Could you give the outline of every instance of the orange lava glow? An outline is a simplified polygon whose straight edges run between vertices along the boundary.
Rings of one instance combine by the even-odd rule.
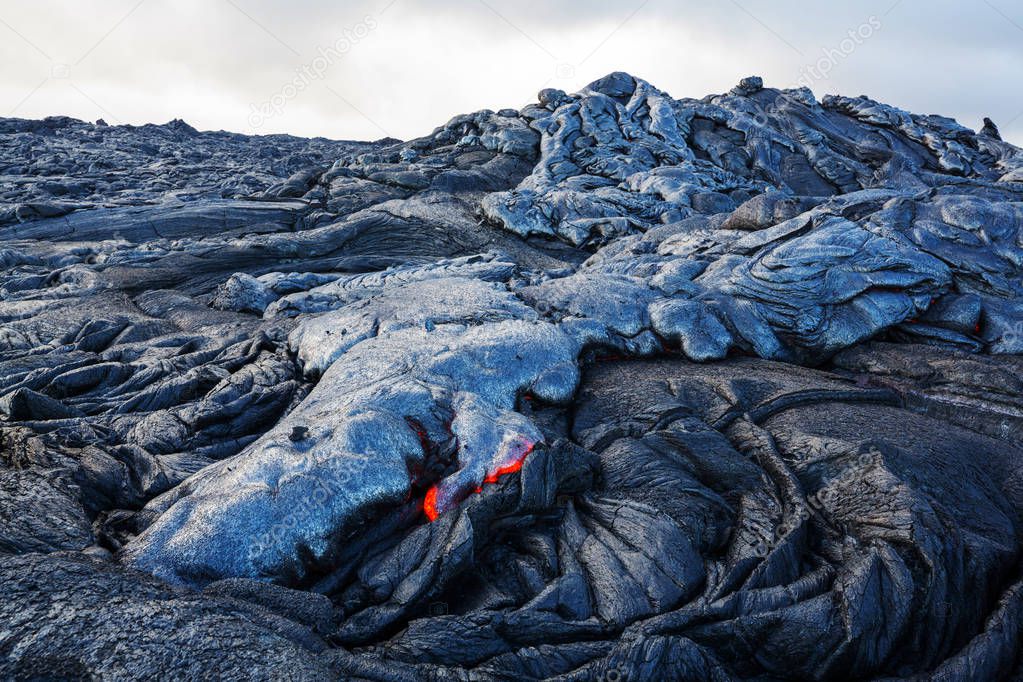
[[[530,453],[527,450],[521,457],[521,458],[505,466],[499,468],[485,477],[484,483],[491,484],[497,483],[500,477],[509,474],[517,472],[521,470],[525,457]]]
[[[498,482],[501,477],[513,473],[520,471],[527,456],[533,451],[535,444],[529,444],[518,458],[509,464],[505,465],[486,475],[484,479],[484,484],[493,484]],[[433,486],[428,491],[425,496],[423,504],[423,510],[429,521],[433,521],[438,517],[437,502],[437,486]],[[477,494],[483,491],[482,486],[478,486],[473,492]]]
[[[437,490],[437,486],[433,486],[428,491],[424,499],[424,512],[429,520],[432,522],[437,518],[438,514],[436,506]]]

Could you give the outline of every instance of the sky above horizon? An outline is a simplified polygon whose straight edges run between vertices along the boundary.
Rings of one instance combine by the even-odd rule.
[[[0,58],[7,65],[0,75],[0,116],[36,118],[52,115],[137,124],[182,118],[199,129],[320,136],[341,139],[411,138],[426,134],[458,113],[526,105],[543,86],[573,91],[612,71],[627,71],[680,98],[725,92],[745,76],[759,74],[769,87],[809,86],[818,98],[826,94],[865,95],[917,113],[944,114],[976,130],[984,116],[992,117],[1006,139],[1023,146],[1023,2],[987,0],[968,5],[950,0],[873,0],[814,8],[804,1],[730,0],[714,3],[659,0],[516,0],[356,0],[342,3],[319,0],[0,0]]]

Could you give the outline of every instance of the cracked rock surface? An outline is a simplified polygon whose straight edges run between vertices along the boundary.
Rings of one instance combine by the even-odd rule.
[[[628,73],[614,73],[573,94],[547,89],[525,108],[460,115],[424,138],[363,143],[199,132],[179,120],[163,126],[107,126],[60,118],[0,121],[0,664],[4,679],[703,680],[1012,680],[1023,676],[1023,153],[1001,139],[990,121],[978,133],[944,117],[915,115],[871,100],[765,88],[758,77],[702,100],[676,99]]]

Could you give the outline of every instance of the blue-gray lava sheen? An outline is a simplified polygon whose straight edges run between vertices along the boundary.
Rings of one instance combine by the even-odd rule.
[[[690,680],[1011,680],[1023,673],[1023,151],[1001,140],[993,122],[976,132],[945,117],[915,115],[871,100],[767,88],[753,76],[723,95],[678,100],[637,78],[616,72],[573,94],[548,89],[523,109],[460,115],[424,138],[361,143],[197,131],[184,122],[136,127],[56,119],[0,119],[0,675],[16,679]]]

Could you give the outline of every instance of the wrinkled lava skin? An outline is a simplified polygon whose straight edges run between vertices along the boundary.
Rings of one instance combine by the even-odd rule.
[[[1013,680],[1023,674],[1023,154],[988,124],[979,134],[944,117],[916,115],[867,99],[773,90],[752,76],[724,95],[678,100],[629,74],[613,73],[572,95],[548,89],[524,109],[464,114],[419,140],[363,143],[199,132],[182,122],[144,127],[93,125],[68,118],[0,121],[0,676],[13,679],[694,680]]]

